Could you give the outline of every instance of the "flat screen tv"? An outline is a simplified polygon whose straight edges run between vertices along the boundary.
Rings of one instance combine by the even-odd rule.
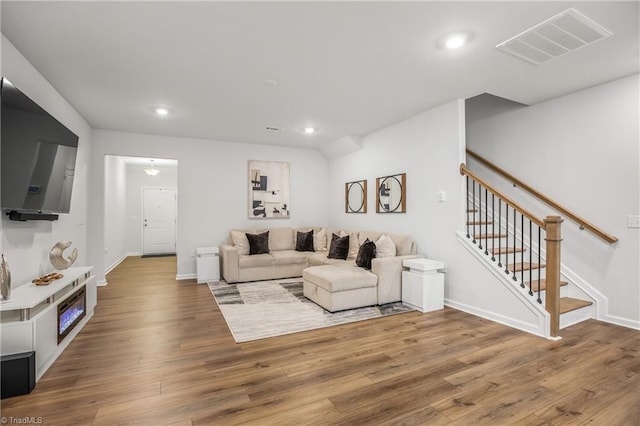
[[[1,160],[0,187],[1,209],[7,212],[10,218],[19,220],[44,218],[56,216],[52,213],[69,213],[74,175],[78,142],[78,136],[71,131],[7,80],[3,78],[1,82],[1,123],[0,156]],[[27,213],[22,216],[14,214],[19,212]]]

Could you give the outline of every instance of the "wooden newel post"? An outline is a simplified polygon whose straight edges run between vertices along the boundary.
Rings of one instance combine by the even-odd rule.
[[[560,316],[559,307],[559,301],[561,254],[561,224],[563,220],[560,216],[547,216],[544,220],[545,224],[546,238],[546,293],[545,308],[550,315],[550,335],[554,337],[559,335],[559,320]]]

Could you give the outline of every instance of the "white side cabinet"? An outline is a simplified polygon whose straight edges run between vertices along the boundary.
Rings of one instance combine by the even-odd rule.
[[[220,281],[220,268],[219,247],[204,247],[196,249],[196,257],[197,283],[206,283],[212,281]]]
[[[433,311],[443,309],[444,305],[444,273],[446,266],[444,262],[421,258],[403,260],[403,266],[410,269],[402,272],[402,299],[403,303],[416,309],[424,313]]]

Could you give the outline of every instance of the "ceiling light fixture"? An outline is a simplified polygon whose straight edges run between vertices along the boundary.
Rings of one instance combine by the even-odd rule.
[[[467,38],[467,36],[463,34],[456,34],[449,36],[445,41],[445,46],[449,49],[457,49],[461,47],[466,44]]]
[[[169,109],[164,107],[157,107],[152,110],[158,115],[161,116],[165,116],[169,114]]]
[[[305,127],[304,129],[304,133],[309,134],[313,134],[315,132],[315,128],[311,127]]]
[[[152,177],[157,175],[159,173],[159,169],[154,168],[154,165],[153,160],[150,160],[150,167],[144,169],[144,171],[147,175],[152,176]]]

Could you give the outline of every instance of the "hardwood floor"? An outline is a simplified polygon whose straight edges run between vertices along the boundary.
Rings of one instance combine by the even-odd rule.
[[[99,288],[96,314],[38,383],[33,394],[2,400],[2,417],[41,417],[44,425],[111,425],[187,425],[386,424],[453,425],[482,424],[561,424],[638,425],[640,421],[640,332],[591,320],[561,331],[563,340],[552,342],[452,309],[427,314],[411,313],[236,345],[206,285],[197,285],[193,281],[175,282],[175,258],[128,258],[108,276],[109,286]]]

